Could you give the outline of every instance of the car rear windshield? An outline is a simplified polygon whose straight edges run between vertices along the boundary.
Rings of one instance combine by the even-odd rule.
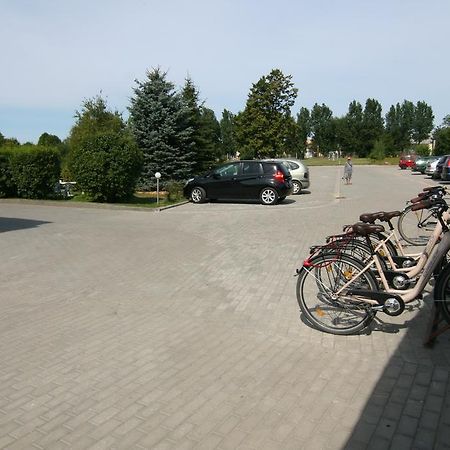
[[[282,172],[286,177],[290,176],[290,173],[288,168],[281,163],[275,162],[267,162],[263,164],[264,168],[264,173],[269,175],[273,175],[274,174],[278,171]]]

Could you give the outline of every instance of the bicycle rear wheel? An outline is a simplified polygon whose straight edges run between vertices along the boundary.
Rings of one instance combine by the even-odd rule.
[[[354,334],[364,329],[373,320],[375,313],[368,303],[348,294],[349,289],[359,289],[377,291],[378,287],[376,279],[370,271],[361,274],[364,267],[360,262],[346,255],[320,254],[311,259],[311,266],[302,268],[297,281],[296,290],[297,298],[300,309],[309,323],[321,331],[338,335],[345,335]],[[340,288],[351,280],[349,287],[338,295],[334,295]]]
[[[433,210],[424,209],[415,211],[411,210],[413,205],[409,205],[398,219],[398,230],[402,238],[409,244],[417,246],[426,245],[437,224],[437,220],[433,215]]]
[[[450,324],[450,264],[447,264],[438,275],[434,291],[434,300],[442,315],[448,324]]]

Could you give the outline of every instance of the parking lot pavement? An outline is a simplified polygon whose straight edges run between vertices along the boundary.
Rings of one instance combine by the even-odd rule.
[[[417,302],[398,318],[381,315],[369,332],[356,336],[332,336],[312,329],[300,319],[295,294],[295,273],[312,244],[323,242],[325,235],[340,231],[342,224],[356,222],[361,212],[401,209],[405,201],[433,181],[392,167],[355,166],[352,186],[343,186],[340,167],[311,167],[311,190],[270,208],[254,203],[223,203],[187,204],[163,212],[61,207],[27,204],[0,203],[0,317],[0,448],[17,449],[96,448],[137,449],[278,449],[447,448],[450,441],[450,332],[439,337],[432,350],[421,344],[430,316],[430,302]]]

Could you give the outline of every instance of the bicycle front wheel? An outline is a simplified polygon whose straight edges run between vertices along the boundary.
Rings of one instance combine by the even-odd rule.
[[[425,209],[415,211],[411,210],[413,205],[409,205],[403,212],[398,221],[398,230],[402,238],[409,244],[417,246],[426,245],[437,224],[437,220],[433,215],[433,211]]]
[[[345,335],[354,334],[366,328],[375,315],[369,303],[348,294],[349,290],[360,289],[364,290],[377,291],[378,287],[376,279],[370,271],[361,273],[364,267],[360,262],[346,255],[321,254],[311,259],[311,266],[302,268],[297,281],[296,290],[297,298],[300,309],[309,323],[318,329],[325,332],[338,335]],[[338,295],[335,293],[348,282],[349,286]]]

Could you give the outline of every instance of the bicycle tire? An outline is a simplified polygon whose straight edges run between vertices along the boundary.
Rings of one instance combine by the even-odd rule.
[[[426,245],[437,223],[437,219],[433,215],[433,210],[424,209],[415,211],[411,210],[414,205],[409,205],[403,212],[399,218],[398,223],[398,230],[401,237],[408,243],[415,246],[421,246]]]
[[[434,290],[434,299],[436,306],[440,310],[441,314],[448,324],[450,324],[450,264],[447,264],[441,271],[438,276],[436,280],[436,284]]]
[[[337,335],[349,335],[358,333],[367,327],[374,318],[376,313],[369,304],[346,297],[344,292],[335,299],[331,298],[331,294],[362,271],[364,267],[359,261],[345,254],[337,255],[324,253],[316,256],[310,260],[312,265],[308,267],[303,267],[299,274],[296,286],[297,301],[301,311],[308,322],[313,326],[321,331]],[[378,290],[378,284],[374,276],[370,271],[365,271],[356,281],[349,286],[353,289]]]

